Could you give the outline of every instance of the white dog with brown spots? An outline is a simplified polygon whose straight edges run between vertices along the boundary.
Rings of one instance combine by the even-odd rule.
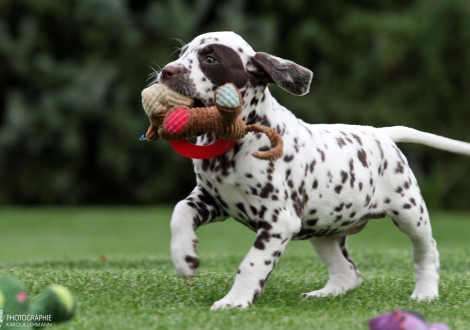
[[[214,90],[226,83],[232,83],[238,87],[243,96],[243,109],[241,115],[247,124],[261,124],[274,128],[282,137],[284,144],[284,156],[274,161],[259,160],[251,155],[254,151],[271,149],[271,144],[263,134],[249,133],[224,155],[206,160],[193,160],[198,183],[187,198],[177,203],[171,221],[171,247],[172,259],[179,273],[186,278],[194,276],[199,263],[196,247],[197,239],[195,231],[201,225],[224,220],[231,217],[257,233],[255,242],[238,269],[233,287],[226,296],[213,304],[212,309],[248,308],[264,289],[266,281],[290,240],[310,240],[318,256],[328,267],[329,279],[324,288],[301,295],[307,297],[337,296],[355,288],[362,282],[362,277],[349,256],[346,245],[346,238],[364,228],[368,220],[390,216],[398,228],[410,237],[412,244],[417,284],[410,298],[418,300],[430,300],[438,297],[439,257],[432,234],[427,210],[415,178],[404,155],[396,146],[395,142],[413,142],[470,156],[470,144],[403,127],[378,128],[346,125],[313,125],[303,122],[271,96],[267,84],[274,84],[297,96],[307,94],[313,75],[311,71],[295,63],[264,53],[256,52],[239,36],[231,32],[218,32],[200,35],[182,48],[179,58],[164,67],[155,80],[196,100],[196,105],[211,106],[214,102]],[[211,144],[217,137],[209,133],[198,137],[197,145]]]

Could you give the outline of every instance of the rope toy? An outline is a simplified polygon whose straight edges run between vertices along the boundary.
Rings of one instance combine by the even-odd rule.
[[[214,94],[215,106],[203,108],[199,107],[193,108],[194,100],[190,97],[178,93],[163,84],[154,84],[142,91],[142,104],[150,120],[150,125],[145,136],[146,141],[153,142],[161,138],[170,142],[174,148],[181,143],[190,143],[183,139],[197,136],[210,131],[215,133],[220,139],[212,145],[219,144],[214,149],[220,148],[218,154],[197,156],[197,148],[190,158],[206,159],[218,156],[226,152],[240,139],[250,132],[265,133],[273,146],[271,150],[253,152],[252,156],[265,160],[276,160],[282,156],[283,144],[281,136],[272,128],[262,125],[247,125],[240,116],[242,108],[242,98],[238,89],[233,84],[229,83],[217,88]],[[196,148],[211,147],[211,146],[192,146]]]

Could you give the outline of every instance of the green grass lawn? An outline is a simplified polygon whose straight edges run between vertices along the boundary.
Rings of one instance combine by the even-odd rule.
[[[366,321],[370,317],[399,308],[420,312],[431,322],[444,322],[456,330],[470,329],[470,214],[454,213],[432,213],[431,218],[441,257],[440,299],[430,303],[417,303],[409,299],[414,285],[414,277],[410,242],[388,219],[371,221],[364,231],[350,238],[349,245],[352,257],[364,276],[363,285],[342,297],[304,300],[299,297],[301,293],[321,288],[327,280],[327,270],[314,254],[308,242],[292,242],[271,276],[264,293],[249,310],[209,311],[211,304],[225,295],[231,287],[237,267],[254,241],[254,234],[232,220],[204,227],[198,230],[201,265],[197,276],[186,282],[176,274],[170,261],[169,244],[170,239],[169,226],[171,208],[6,208],[0,209],[0,273],[8,273],[21,279],[33,294],[37,294],[49,283],[60,283],[70,288],[80,302],[77,315],[71,322],[53,327],[59,329],[319,329],[335,330],[367,329]]]

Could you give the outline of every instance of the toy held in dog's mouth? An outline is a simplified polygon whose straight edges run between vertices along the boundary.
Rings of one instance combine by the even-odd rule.
[[[240,139],[250,132],[264,133],[270,139],[273,149],[254,152],[252,156],[266,160],[275,160],[282,156],[283,143],[281,136],[272,128],[261,125],[248,125],[239,117],[242,107],[242,98],[240,93],[234,85],[229,83],[218,88],[215,92],[215,106],[202,108],[198,107],[192,108],[194,100],[190,97],[178,93],[163,84],[154,84],[142,91],[142,104],[150,120],[150,125],[145,136],[145,140],[152,142],[160,137],[168,141],[175,151],[186,157],[196,159],[206,159],[218,157],[229,151],[236,143]],[[219,137],[214,143],[206,145],[194,145],[186,139],[208,132],[213,132]]]
[[[236,143],[236,140],[225,140],[220,138],[213,143],[208,145],[200,146],[193,144],[185,139],[177,140],[173,140],[169,141],[172,148],[180,154],[188,158],[197,159],[208,159],[217,157],[222,155],[229,151]]]

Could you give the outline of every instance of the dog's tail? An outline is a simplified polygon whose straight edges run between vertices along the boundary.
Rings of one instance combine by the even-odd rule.
[[[379,130],[390,138],[395,142],[407,142],[421,144],[438,149],[470,156],[470,143],[463,142],[451,139],[437,135],[420,131],[410,128],[402,126],[395,126],[393,127],[388,127],[380,128]]]

